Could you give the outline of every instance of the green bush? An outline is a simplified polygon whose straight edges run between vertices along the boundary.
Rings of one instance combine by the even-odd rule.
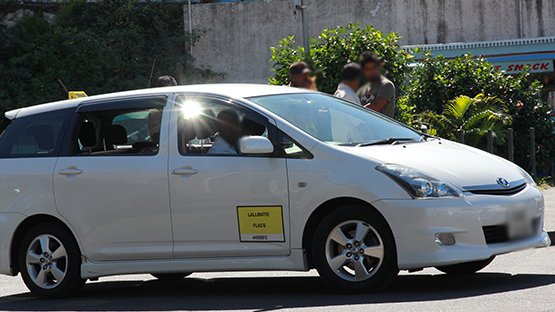
[[[555,147],[553,143],[553,124],[548,117],[548,105],[542,100],[540,95],[542,86],[540,82],[531,80],[526,72],[522,74],[513,76],[507,75],[495,69],[492,64],[482,58],[477,58],[467,55],[458,58],[448,59],[441,56],[435,57],[428,55],[425,60],[414,67],[410,75],[410,81],[407,86],[405,96],[400,102],[407,105],[404,111],[413,111],[420,114],[427,112],[441,114],[448,103],[459,96],[466,95],[473,97],[479,94],[483,94],[487,97],[497,97],[507,105],[508,113],[512,118],[512,126],[514,130],[515,144],[515,162],[529,170],[529,128],[534,126],[536,135],[536,142],[538,146],[537,158],[540,171],[549,172],[549,165],[555,157]]]
[[[442,56],[433,57],[427,54],[425,59],[412,69],[410,76],[410,81],[406,89],[407,100],[418,111],[430,111],[441,113],[446,103],[462,95],[474,96],[482,93],[488,96],[496,96],[511,106],[515,106],[522,97],[530,97],[522,93],[531,93],[539,98],[539,90],[524,90],[532,85],[524,75],[518,76],[509,76],[495,69],[491,63],[482,58],[476,58],[470,55],[449,59]]]
[[[95,94],[148,87],[152,63],[157,59],[153,75],[154,79],[163,74],[173,75],[182,83],[200,82],[218,77],[217,73],[193,67],[193,59],[189,52],[190,37],[184,31],[183,8],[178,4],[142,4],[128,5],[127,1],[104,1],[93,4],[78,1],[58,5],[55,18],[51,21],[47,21],[38,14],[21,20],[16,26],[8,29],[0,28],[0,111],[18,107],[67,98],[67,94],[58,82],[58,78],[71,90],[83,90],[89,94]],[[194,34],[193,42],[198,38],[198,34]]]
[[[375,52],[386,60],[385,68],[388,78],[401,90],[406,78],[410,54],[400,48],[398,41],[400,37],[396,33],[385,34],[369,25],[363,27],[358,24],[350,24],[332,29],[326,29],[316,38],[310,41],[310,58],[308,62],[314,67],[319,90],[328,93],[333,93],[340,81],[342,67],[349,62],[356,61],[362,52],[370,50]],[[271,47],[274,76],[269,79],[270,84],[284,85],[289,83],[288,69],[293,62],[304,59],[304,49],[293,36],[281,39],[276,47]]]
[[[465,133],[465,143],[469,145],[485,149],[486,145],[486,135],[490,130],[495,141],[498,145],[506,143],[506,138],[507,130],[513,120],[508,113],[507,105],[497,97],[487,97],[482,93],[473,98],[466,96],[460,96],[446,104],[441,115],[431,111],[426,111],[417,115],[416,118],[419,123],[424,123],[428,128],[430,134],[457,141],[457,131],[462,129]]]
[[[351,61],[356,61],[360,53],[367,50],[373,50],[387,61],[385,67],[388,78],[394,82],[400,96],[397,101],[396,118],[402,122],[417,127],[424,123],[432,123],[434,119],[440,119],[447,125],[445,116],[440,118],[447,106],[461,96],[475,97],[480,94],[485,98],[503,104],[503,121],[493,124],[488,124],[494,116],[499,116],[497,111],[481,120],[479,129],[468,129],[476,146],[484,147],[484,135],[488,130],[495,130],[497,151],[501,156],[506,156],[505,134],[511,119],[515,137],[515,162],[529,170],[529,128],[534,126],[538,148],[536,155],[540,172],[549,172],[549,167],[555,156],[555,147],[553,143],[553,124],[547,116],[548,106],[541,98],[540,94],[542,86],[540,82],[531,80],[528,74],[509,76],[497,70],[486,60],[467,55],[458,58],[448,59],[441,56],[433,57],[429,54],[425,55],[425,59],[408,72],[408,64],[411,59],[411,53],[400,49],[398,44],[399,36],[394,33],[386,35],[369,25],[362,27],[357,24],[349,24],[343,27],[324,30],[319,37],[311,40],[309,62],[315,69],[319,90],[329,93],[333,93],[339,81],[342,66]],[[281,39],[277,46],[271,48],[274,76],[269,79],[271,84],[285,85],[289,83],[288,68],[293,62],[304,59],[304,50],[293,36]],[[456,127],[447,127],[441,130],[434,129],[447,138],[455,138]],[[463,123],[471,116],[464,115],[459,121]]]

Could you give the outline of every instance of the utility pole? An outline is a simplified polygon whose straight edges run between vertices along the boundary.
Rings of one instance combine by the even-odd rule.
[[[521,39],[524,37],[523,22],[523,1],[521,0],[516,0],[517,18],[517,24],[518,38]]]
[[[309,61],[310,57],[310,41],[308,31],[308,25],[306,0],[294,0],[295,2],[295,9],[296,11],[300,11],[301,15],[302,27],[302,32],[303,44],[305,55],[305,61]]]
[[[189,33],[189,37],[190,51],[191,57],[193,54],[193,35],[192,16],[192,7],[191,0],[188,0],[188,11]]]

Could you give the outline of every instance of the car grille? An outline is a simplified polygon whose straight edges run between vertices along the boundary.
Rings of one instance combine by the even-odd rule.
[[[508,235],[508,229],[506,224],[500,224],[502,225],[483,226],[483,231],[485,238],[487,244],[491,244],[509,242],[511,241]],[[534,233],[538,233],[540,229],[541,219],[542,218],[538,217],[531,220],[534,232]]]
[[[508,234],[508,230],[506,225],[494,225],[492,226],[484,226],[483,229],[484,234],[487,245],[488,244],[500,243],[509,241]]]
[[[517,193],[521,191],[526,188],[526,183],[524,183],[517,186],[510,188],[504,189],[500,189],[480,190],[476,189],[472,190],[473,189],[467,190],[470,192],[474,194],[487,195],[512,195]]]

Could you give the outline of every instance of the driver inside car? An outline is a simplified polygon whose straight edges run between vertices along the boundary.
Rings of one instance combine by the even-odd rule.
[[[240,116],[235,110],[227,109],[220,112],[217,117],[218,127],[218,133],[211,148],[209,149],[208,154],[223,155],[237,155],[238,142],[242,135],[242,130]]]

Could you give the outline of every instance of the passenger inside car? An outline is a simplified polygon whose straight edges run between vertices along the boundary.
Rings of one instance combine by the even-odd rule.
[[[150,138],[152,142],[159,142],[160,137],[161,121],[161,117],[162,113],[161,110],[157,109],[151,109],[148,115],[148,126],[149,130]]]
[[[77,135],[74,142],[73,154],[78,155],[114,155],[137,154],[147,154],[154,155],[158,153],[160,136],[160,129],[162,114],[162,110],[154,109],[107,111],[93,112],[82,115],[81,120],[76,129]]]
[[[179,133],[178,137],[179,143],[179,150],[182,155],[193,155],[197,156],[206,155],[214,156],[221,155],[239,155],[238,142],[243,136],[263,136],[268,137],[268,129],[263,120],[255,118],[245,112],[242,108],[213,99],[204,99],[200,100],[195,97],[189,97],[176,100],[181,104],[181,113],[178,121]]]
[[[238,140],[242,137],[244,132],[241,125],[241,121],[238,113],[235,110],[227,109],[220,112],[217,117],[218,133],[211,148],[209,149],[208,154],[229,155],[238,155]]]

